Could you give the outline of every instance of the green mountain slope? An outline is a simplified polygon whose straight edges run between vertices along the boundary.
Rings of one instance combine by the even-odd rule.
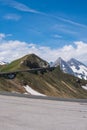
[[[16,78],[12,80],[8,80],[8,79],[1,78],[0,86],[0,90],[7,91],[14,91],[23,93],[26,92],[26,91],[23,86],[26,84],[28,84],[30,87],[39,92],[46,95],[53,96],[68,98],[87,98],[87,91],[81,88],[81,86],[87,84],[87,81],[83,80],[80,80],[80,82],[77,82],[78,78],[75,77],[64,73],[61,71],[59,65],[57,68],[52,71],[49,71],[43,74],[43,75],[39,73],[35,74],[27,72],[22,73],[24,72],[18,74]],[[2,73],[3,71],[7,71],[22,70],[29,68],[33,68],[48,66],[50,65],[45,61],[37,56],[33,54],[31,54],[14,61],[10,64],[1,68]]]
[[[17,60],[16,60],[9,64],[5,66],[1,67],[0,71],[3,71],[1,72],[6,71],[7,72],[8,71],[21,70],[27,69],[30,68],[36,68],[49,66],[49,64],[45,61],[39,57],[34,54],[29,54],[31,55],[27,55]]]

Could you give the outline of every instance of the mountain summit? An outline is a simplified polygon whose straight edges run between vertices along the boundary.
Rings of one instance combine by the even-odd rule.
[[[74,75],[73,71],[72,70],[69,65],[68,65],[66,61],[64,61],[60,56],[53,64],[54,67],[60,66],[61,70],[65,73],[68,73]]]
[[[82,86],[86,86],[87,82],[86,80],[82,80],[81,78],[80,82],[78,82],[76,81],[80,79],[70,74],[66,74],[72,72],[72,70],[67,62],[66,62],[60,58],[53,64],[57,66],[56,67],[53,71],[47,71],[43,74],[44,73],[34,73],[24,72],[18,73],[16,77],[14,79],[10,80],[5,78],[1,76],[0,79],[0,91],[7,91],[14,92],[32,94],[28,92],[30,91],[28,90],[34,90],[39,93],[45,95],[49,96],[53,96],[65,98],[87,98],[87,92],[86,90],[82,88]],[[34,54],[29,54],[31,55],[27,55],[8,64],[3,66],[0,66],[0,70],[3,72],[8,72],[12,71],[13,72],[19,70],[25,70],[30,68],[47,67],[49,66],[49,63],[46,61],[42,59]],[[60,64],[63,68],[62,72],[58,64]]]
[[[21,62],[21,64],[30,68],[35,68],[44,67],[48,67],[49,66],[48,62],[47,62],[36,55],[35,54],[31,54],[26,56],[25,56]]]
[[[79,78],[87,80],[87,66],[82,63],[79,61],[73,58],[72,58],[68,61],[67,62],[65,61],[60,57],[53,63],[53,66],[57,67],[59,65],[61,69],[64,73],[67,73],[75,76]]]
[[[87,66],[82,63],[79,61],[73,58],[71,59],[67,62],[70,67],[73,71],[75,76],[79,77],[79,78],[87,80]]]
[[[8,64],[6,62],[2,61],[0,61],[0,65],[3,65]]]

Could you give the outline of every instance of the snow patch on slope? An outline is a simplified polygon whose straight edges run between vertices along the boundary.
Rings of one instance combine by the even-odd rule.
[[[87,83],[86,86],[82,86],[83,89],[87,90]]]
[[[74,72],[81,73],[85,73],[87,76],[87,68],[81,65],[79,66],[79,70],[76,69],[75,66],[71,66],[71,68],[72,68]],[[84,70],[84,71],[83,72],[83,70]]]
[[[79,78],[83,78],[80,76],[83,75],[84,79],[87,80],[87,68],[85,66],[81,65],[79,65],[79,69],[75,69],[77,68],[75,66],[71,66],[71,67],[73,71],[73,72],[77,74]]]
[[[27,92],[31,94],[31,95],[42,96],[47,96],[45,95],[40,93],[31,88],[30,86],[26,85],[27,86],[23,86]]]

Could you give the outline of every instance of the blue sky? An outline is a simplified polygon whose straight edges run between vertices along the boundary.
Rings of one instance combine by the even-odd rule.
[[[82,1],[83,0],[37,0],[39,1],[31,0],[0,0],[0,45],[2,49],[1,52],[0,56],[0,60],[2,60],[9,59],[10,61],[22,56],[25,54],[34,52],[43,58],[50,61],[55,59],[60,56],[63,58],[68,59],[72,57],[76,58],[85,63],[87,63],[86,58],[84,57],[86,54],[86,50],[83,51],[85,45],[85,49],[87,49],[87,4],[86,0]],[[21,47],[25,43],[25,47],[26,53],[23,53],[24,50],[18,46],[19,42]],[[10,44],[9,51],[7,51],[2,47],[6,47]],[[13,58],[9,58],[9,54],[10,54],[13,53]],[[21,52],[18,52],[17,48],[15,47],[18,47]],[[49,51],[50,56],[48,56],[48,52],[46,51]],[[75,51],[76,54],[70,52]],[[16,54],[12,52],[15,50]],[[15,57],[14,55],[18,54]],[[43,52],[42,50],[43,47]]]

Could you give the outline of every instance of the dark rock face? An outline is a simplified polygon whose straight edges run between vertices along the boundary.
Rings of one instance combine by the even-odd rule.
[[[30,68],[34,68],[47,67],[49,66],[49,63],[35,55],[36,54],[32,54],[30,55],[24,60],[22,64],[25,66],[29,67]]]
[[[23,66],[24,65],[30,68],[39,68],[39,64],[36,62],[32,62],[28,60],[26,60],[23,62]]]

